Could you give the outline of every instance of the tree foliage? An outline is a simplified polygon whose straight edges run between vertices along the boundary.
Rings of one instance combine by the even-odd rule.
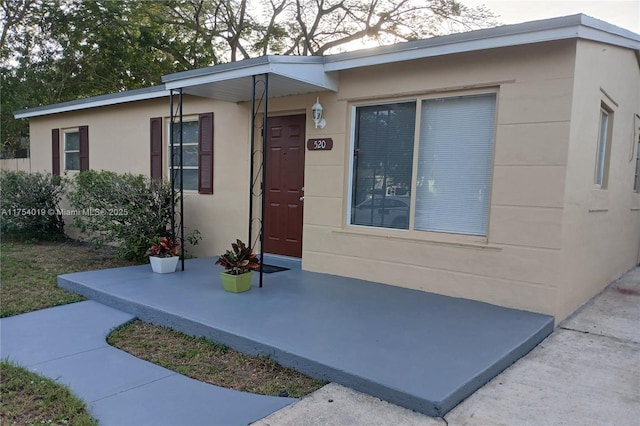
[[[456,0],[172,0],[156,1],[134,0],[0,0],[1,31],[0,36],[1,101],[2,151],[3,156],[18,154],[28,135],[26,120],[13,120],[13,110],[159,84],[164,74],[269,54],[320,55],[354,48],[358,41],[386,44],[494,25],[494,16],[484,8],[468,8]]]

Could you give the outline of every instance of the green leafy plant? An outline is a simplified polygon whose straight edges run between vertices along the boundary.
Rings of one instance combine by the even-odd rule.
[[[73,217],[73,223],[82,233],[81,238],[92,241],[97,248],[107,244],[116,246],[119,257],[144,262],[148,260],[147,252],[156,236],[163,236],[171,234],[170,228],[172,209],[177,199],[172,199],[170,184],[161,180],[153,180],[141,175],[119,174],[109,171],[100,171],[88,170],[78,174],[74,177],[72,188],[68,196],[74,211],[79,213]]]
[[[195,246],[199,244],[201,242],[202,238],[202,234],[198,229],[194,229],[192,232],[185,236],[185,239],[190,245]]]
[[[169,236],[163,237],[156,237],[153,241],[153,245],[147,251],[147,255],[152,256],[165,258],[168,257],[173,257],[178,255],[178,249],[180,245],[175,239]]]
[[[30,241],[47,240],[55,241],[65,239],[63,215],[59,205],[65,191],[65,178],[45,173],[27,173],[23,171],[13,171],[1,170],[0,175],[0,206],[1,210],[0,227],[2,234],[20,240]]]
[[[252,248],[246,246],[241,240],[237,239],[236,243],[232,243],[232,250],[228,250],[218,258],[215,264],[218,264],[225,268],[225,273],[232,275],[239,275],[259,268],[259,262],[256,254],[254,254]]]

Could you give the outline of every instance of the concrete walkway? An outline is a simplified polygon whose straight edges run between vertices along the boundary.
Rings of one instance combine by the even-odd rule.
[[[246,425],[292,403],[295,399],[264,396],[230,390],[197,381],[134,357],[107,344],[106,337],[110,330],[130,320],[133,316],[92,301],[87,301],[0,319],[2,356],[37,373],[69,386],[74,393],[86,402],[92,415],[97,418],[102,426],[185,425]]]
[[[532,349],[553,330],[553,317],[501,307],[475,301],[449,297],[366,281],[304,271],[292,264],[281,264],[292,268],[288,271],[265,275],[263,289],[256,288],[258,279],[254,274],[253,289],[245,293],[233,294],[223,291],[213,258],[187,260],[185,270],[170,274],[153,274],[147,265],[62,275],[57,279],[60,286],[104,304],[131,314],[145,321],[216,341],[244,353],[268,356],[280,363],[316,378],[338,383],[384,400],[433,416],[442,416],[481,386]],[[277,265],[288,260],[272,259],[268,262]]]
[[[532,351],[457,406],[442,419],[429,417],[332,383],[297,402],[257,422],[253,426],[390,425],[416,426],[493,425],[601,425],[640,426],[640,268],[636,268],[614,283],[565,321],[545,340]]]
[[[73,391],[88,403],[91,411],[105,425],[223,425],[246,424],[261,418],[255,426],[377,425],[430,426],[461,425],[599,425],[638,426],[640,417],[640,269],[635,269],[613,284],[563,323],[545,340],[532,351],[465,400],[442,418],[429,417],[333,383],[291,405],[296,400],[260,396],[236,392],[197,382],[135,358],[105,344],[105,337],[111,328],[130,320],[133,316],[91,301],[44,310],[0,320],[2,357],[7,357],[37,372],[70,385]]]

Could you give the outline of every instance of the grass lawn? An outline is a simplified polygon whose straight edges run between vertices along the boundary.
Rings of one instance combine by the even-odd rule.
[[[0,364],[0,386],[2,390],[2,407],[0,411],[0,425],[22,425],[43,424],[83,426],[96,425],[97,421],[87,412],[85,403],[78,399],[64,386],[3,360]]]
[[[0,294],[0,317],[5,317],[84,300],[83,297],[57,287],[57,275],[65,273],[132,265],[133,263],[115,258],[109,250],[95,250],[85,245],[69,241],[60,242],[25,243],[3,240],[0,249],[0,277],[1,281]],[[68,388],[4,360],[0,364],[0,381],[1,389],[0,424],[15,425],[44,424],[93,425],[98,424],[86,410],[84,403],[69,392]]]
[[[280,365],[267,358],[245,355],[220,344],[216,344],[203,338],[195,338],[173,330],[156,326],[138,320],[127,324],[113,331],[108,337],[108,343],[133,355],[195,379],[227,388],[265,395],[301,397],[318,389],[327,383],[312,378]]]
[[[0,317],[5,317],[84,300],[83,297],[57,287],[57,275],[67,273],[132,265],[135,263],[118,259],[108,250],[95,250],[85,245],[72,242],[62,242],[24,243],[3,241],[0,250],[0,273],[2,284],[0,296],[2,301],[0,308]]]

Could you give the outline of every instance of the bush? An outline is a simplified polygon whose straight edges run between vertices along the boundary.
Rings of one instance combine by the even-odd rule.
[[[20,240],[58,240],[65,239],[64,228],[64,222],[59,204],[64,193],[65,187],[65,179],[45,173],[27,173],[23,171],[13,171],[1,170],[0,175],[0,198],[1,212],[0,229],[3,235]]]
[[[76,214],[73,219],[73,224],[90,240],[98,247],[108,244],[116,245],[119,257],[131,260],[147,261],[146,252],[155,236],[170,235],[171,211],[176,199],[172,200],[169,183],[159,180],[152,180],[141,175],[119,174],[108,171],[97,172],[89,169],[76,175],[73,183],[73,187],[68,196],[73,210]]]

